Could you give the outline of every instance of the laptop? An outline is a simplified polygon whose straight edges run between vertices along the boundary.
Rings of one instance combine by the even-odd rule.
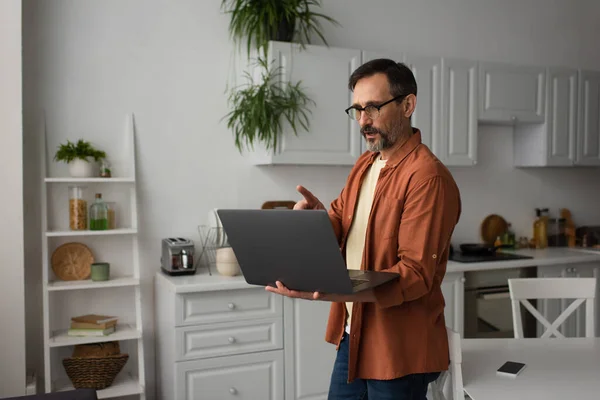
[[[348,270],[326,210],[252,209],[218,209],[217,213],[247,283],[254,285],[275,287],[275,282],[280,281],[288,288],[293,290],[334,294],[352,294],[381,285],[399,277],[398,273],[354,270]]]

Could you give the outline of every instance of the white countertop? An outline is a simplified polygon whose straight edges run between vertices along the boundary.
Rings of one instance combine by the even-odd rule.
[[[522,259],[502,261],[479,262],[473,263],[463,263],[452,261],[448,261],[446,273],[499,269],[506,269],[524,267],[574,264],[595,263],[600,263],[600,251],[589,249],[561,248],[553,247],[544,249],[525,249],[506,251],[511,253],[534,257],[530,259]]]
[[[534,257],[530,259],[469,263],[463,263],[452,261],[448,261],[446,273],[486,270],[494,270],[527,267],[593,263],[600,263],[600,249],[547,248],[542,250],[528,249],[514,250],[509,252]],[[224,290],[245,289],[259,286],[247,284],[243,276],[228,277],[220,275],[214,270],[211,277],[205,268],[201,268],[195,275],[187,276],[169,276],[158,270],[156,276],[157,282],[173,293],[183,293]]]
[[[242,275],[232,277],[222,276],[216,271],[212,271],[212,277],[205,268],[200,268],[195,275],[181,276],[169,276],[159,270],[156,274],[157,283],[161,284],[170,291],[176,293],[185,293],[211,291],[243,289],[254,287],[259,288],[259,286],[249,285]]]

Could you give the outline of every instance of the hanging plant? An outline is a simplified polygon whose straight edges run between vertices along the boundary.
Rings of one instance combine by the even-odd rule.
[[[229,96],[229,102],[232,110],[223,118],[227,119],[227,126],[234,134],[236,146],[241,153],[244,147],[253,148],[255,143],[262,142],[268,150],[276,150],[280,133],[283,128],[283,124],[287,121],[294,134],[297,135],[299,126],[308,131],[309,126],[308,114],[310,114],[309,103],[315,104],[302,90],[301,81],[294,84],[288,82],[284,84],[280,83],[281,68],[272,69],[264,58],[259,57],[257,63],[261,70],[260,82],[255,82],[248,72],[243,73],[248,83],[232,90]]]
[[[339,26],[338,22],[332,18],[313,10],[321,7],[321,0],[222,0],[221,8],[231,16],[229,30],[232,39],[239,44],[244,40],[246,41],[246,49],[249,56],[253,47],[260,50],[266,55],[269,40],[273,40],[299,43],[302,48],[311,43],[311,35],[315,34],[327,45],[319,20],[324,20]]]

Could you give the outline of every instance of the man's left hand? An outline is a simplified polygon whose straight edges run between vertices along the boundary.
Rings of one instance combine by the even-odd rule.
[[[286,287],[279,281],[276,282],[276,287],[268,286],[264,287],[268,291],[288,297],[293,298],[299,298],[307,300],[317,300],[335,302],[364,302],[375,301],[375,298],[371,290],[362,291],[356,294],[346,295],[326,294],[318,292],[307,292],[291,290]]]

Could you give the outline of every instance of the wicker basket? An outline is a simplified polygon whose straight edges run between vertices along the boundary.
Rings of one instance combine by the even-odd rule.
[[[100,357],[71,357],[63,359],[63,365],[67,374],[75,389],[84,388],[92,388],[98,390],[103,389],[110,386],[129,358],[129,354],[119,354]]]

